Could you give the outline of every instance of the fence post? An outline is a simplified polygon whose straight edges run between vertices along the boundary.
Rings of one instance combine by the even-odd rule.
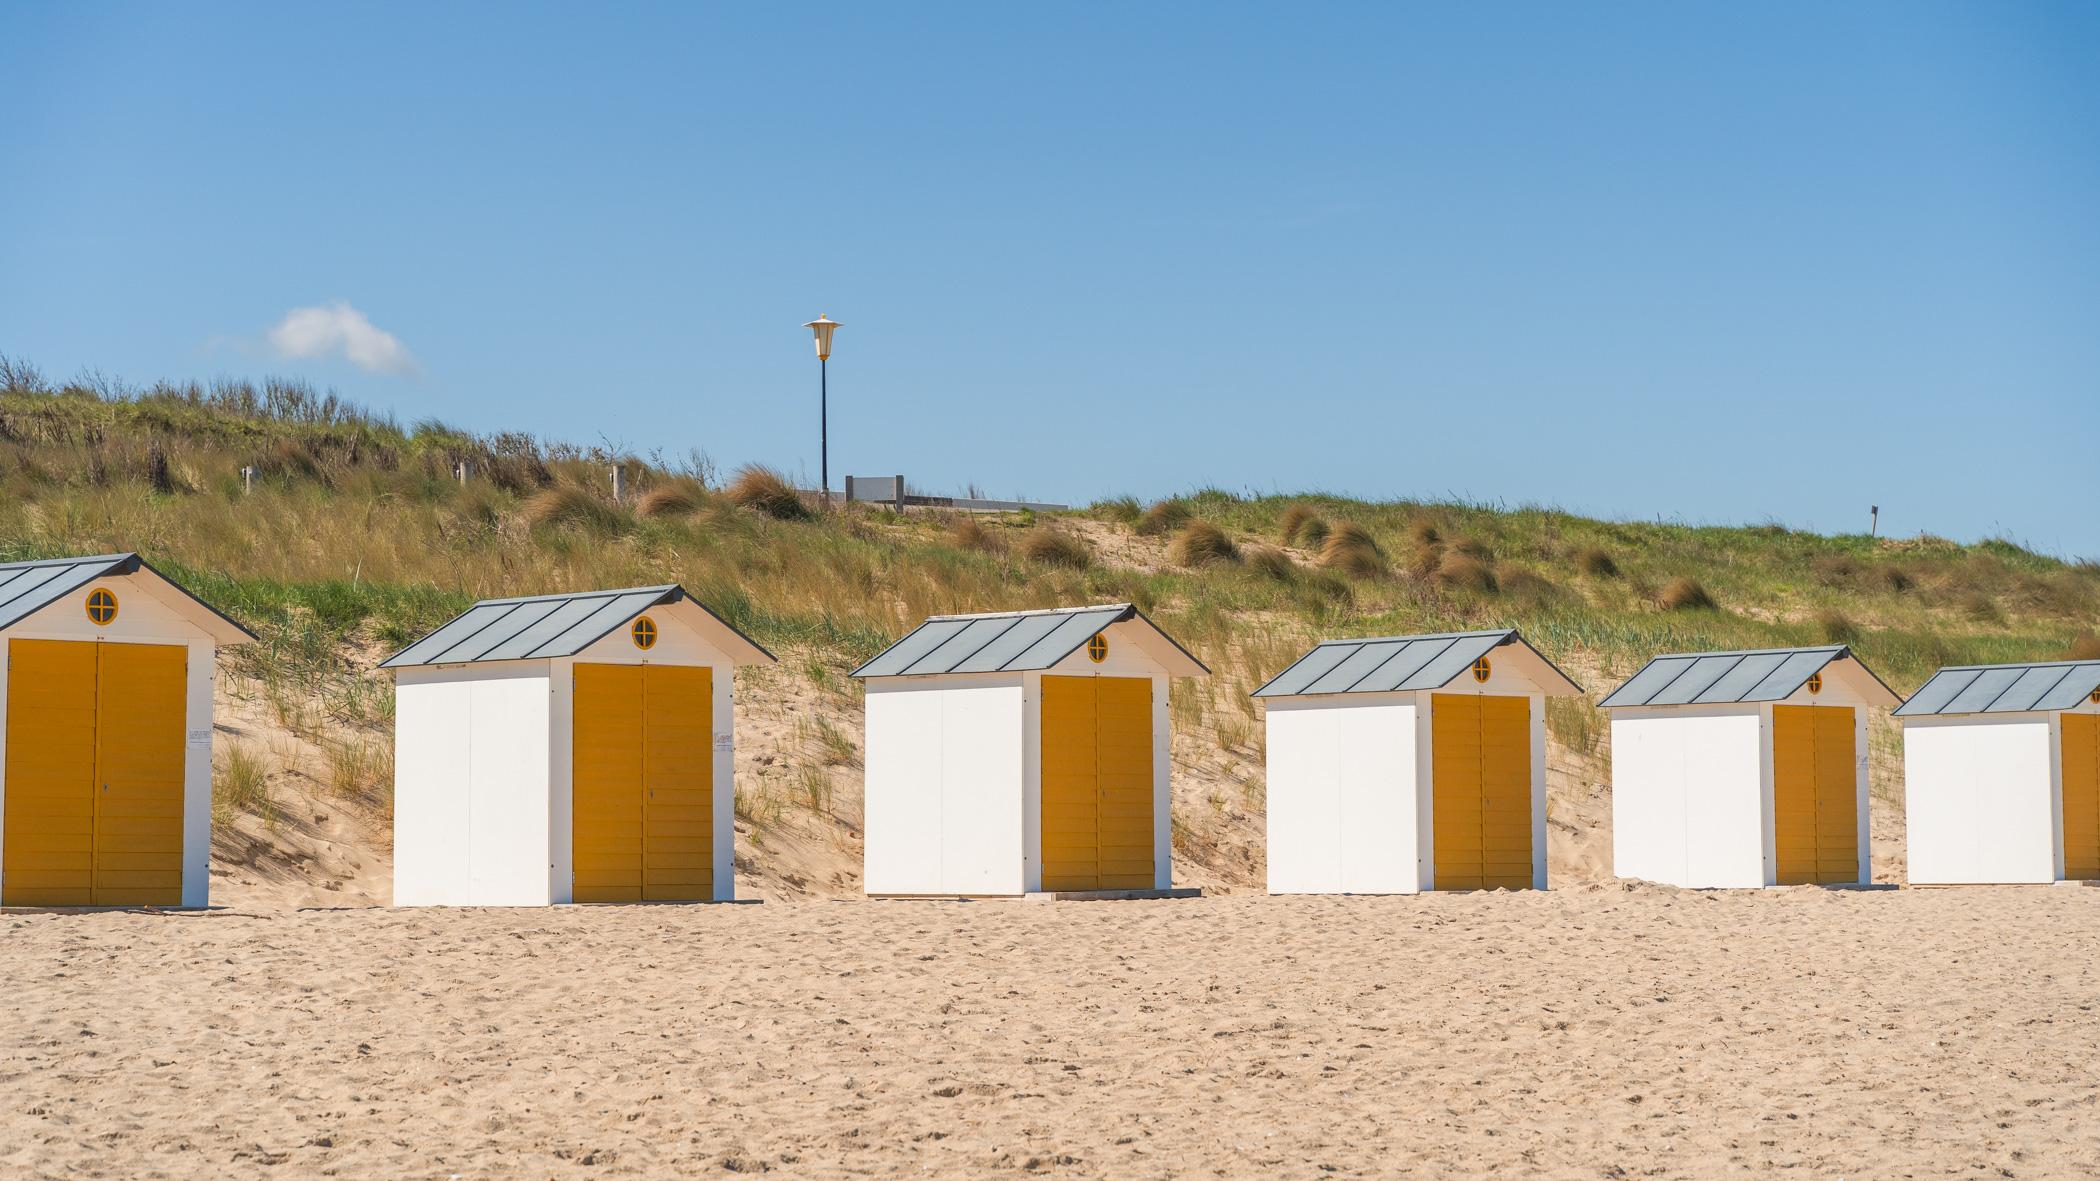
[[[244,466],[239,470],[243,480],[243,494],[252,493],[253,479],[255,468],[251,466]]]
[[[464,487],[468,482],[471,470],[470,461],[460,460],[457,469],[457,477],[460,484]]]
[[[612,466],[612,492],[613,498],[616,503],[622,502],[625,488],[624,469],[622,465],[616,464]]]
[[[894,493],[894,510],[901,515],[905,509],[906,502],[905,481],[903,475],[899,474],[894,477],[893,495]]]

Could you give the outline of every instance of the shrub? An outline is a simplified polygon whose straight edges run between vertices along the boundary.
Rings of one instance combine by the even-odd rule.
[[[1320,561],[1325,567],[1358,577],[1372,577],[1385,571],[1384,555],[1369,532],[1363,526],[1353,523],[1343,523],[1332,528],[1322,547]]]
[[[1859,581],[1860,568],[1857,562],[1847,555],[1838,554],[1819,557],[1813,560],[1810,565],[1811,576],[1819,584],[1826,587],[1846,587],[1854,585]]]
[[[2064,654],[2063,659],[2083,661],[2100,660],[2100,636],[2090,631],[2077,633]]]
[[[1026,558],[1038,564],[1083,570],[1092,563],[1092,554],[1086,543],[1079,538],[1055,529],[1039,528],[1028,531],[1021,545],[1021,551]]]
[[[1453,547],[1443,555],[1434,572],[1434,580],[1444,587],[1472,591],[1478,593],[1491,593],[1497,590],[1499,585],[1490,564],[1477,555]]]
[[[1141,514],[1141,508],[1135,498],[1124,496],[1097,502],[1091,506],[1090,512],[1097,518],[1125,525],[1135,525]]]
[[[1861,632],[1851,619],[1842,612],[1835,609],[1823,609],[1816,614],[1814,621],[1818,635],[1826,643],[1852,644],[1857,642]]]
[[[948,528],[949,541],[959,548],[981,552],[998,552],[1004,548],[1001,539],[985,528],[975,516],[965,515],[956,518]]]
[[[1990,622],[1999,620],[2002,616],[1996,600],[1991,596],[1981,591],[1970,591],[1959,596],[1956,605],[1966,617],[1979,622]]]
[[[635,502],[635,510],[638,516],[645,518],[682,517],[697,511],[706,499],[699,486],[682,482],[674,482],[656,486],[641,494]]]
[[[1300,528],[1298,537],[1300,545],[1312,549],[1319,549],[1330,536],[1330,527],[1324,519],[1314,518],[1305,522]]]
[[[1409,535],[1414,545],[1419,548],[1431,548],[1439,546],[1442,541],[1442,535],[1435,523],[1427,518],[1417,518],[1410,524]]]
[[[1297,567],[1288,554],[1277,548],[1266,546],[1255,546],[1248,549],[1245,554],[1247,568],[1278,582],[1288,582],[1296,577]]]
[[[1193,568],[1219,563],[1237,562],[1240,557],[1237,547],[1224,532],[1208,522],[1192,521],[1177,534],[1170,546],[1170,559],[1179,565]]]
[[[1594,578],[1616,578],[1621,572],[1612,555],[1601,547],[1589,546],[1578,551],[1574,557],[1575,564],[1580,573]]]
[[[1284,510],[1279,520],[1279,535],[1282,542],[1287,545],[1297,544],[1306,526],[1319,519],[1313,510],[1303,503],[1294,503]]]
[[[1666,585],[1657,598],[1658,606],[1667,611],[1717,609],[1717,603],[1711,595],[1699,582],[1687,576],[1680,576]]]
[[[1180,500],[1170,500],[1158,501],[1143,511],[1137,520],[1136,532],[1147,535],[1165,535],[1173,532],[1188,520],[1191,514],[1187,505]]]
[[[1885,566],[1879,568],[1878,575],[1884,586],[1893,593],[1906,593],[1915,586],[1915,578],[1902,567]]]
[[[752,463],[740,469],[725,491],[730,499],[738,505],[778,520],[805,520],[813,515],[791,483],[779,471]]]
[[[629,519],[616,507],[599,499],[588,490],[573,484],[558,484],[535,495],[524,506],[525,519],[534,527],[553,527],[568,526],[595,532],[610,534],[619,532],[629,524]]]

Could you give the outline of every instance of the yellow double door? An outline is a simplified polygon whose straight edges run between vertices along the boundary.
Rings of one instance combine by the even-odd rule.
[[[1777,884],[1853,883],[1859,879],[1858,860],[1859,836],[1855,717],[1850,707],[1773,706],[1774,830]]]
[[[2100,715],[2067,713],[2061,714],[2061,773],[2065,879],[2075,881],[2100,879]]]
[[[183,646],[16,639],[7,643],[8,665],[4,815],[0,815],[0,905],[39,906],[106,905],[181,905],[182,882],[187,651]]]
[[[574,667],[572,810],[573,897],[576,902],[705,901],[714,898],[714,794],[712,736],[712,669],[704,667],[580,664]]]
[[[1433,884],[1437,890],[1526,889],[1534,886],[1532,830],[1532,771],[1529,700],[1523,697],[1436,693],[1431,701]]]
[[[1151,889],[1156,885],[1152,681],[1148,678],[1043,676],[1042,685],[1041,738],[1041,811],[1042,887],[1045,891]]]

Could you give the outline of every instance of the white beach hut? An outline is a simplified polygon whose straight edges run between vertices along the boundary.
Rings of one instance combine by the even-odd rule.
[[[1843,645],[1815,647],[1658,656],[1602,702],[1611,715],[1613,848],[1617,876],[1697,888],[1870,882],[1867,707],[1892,707],[1899,699]]]
[[[1918,884],[2021,883],[2100,879],[2100,661],[1945,667],[1894,713],[1904,727],[1908,878]]]
[[[1547,884],[1544,701],[1549,697],[1579,695],[1583,690],[1511,629],[1323,642],[1253,694],[1267,704],[1267,881],[1271,893],[1409,893],[1433,889],[1545,888]]]
[[[255,638],[131,553],[0,565],[0,870],[0,906],[137,905],[201,907],[208,903],[214,676],[217,648]]]
[[[852,674],[865,680],[865,890],[873,896],[1156,895],[1171,891],[1168,685],[1172,677],[1209,675],[1205,667],[1128,603],[1084,608],[932,618]]]
[[[523,906],[578,902],[733,900],[733,669],[774,662],[772,655],[674,585],[484,601],[381,664],[397,682],[394,901],[395,905]]]

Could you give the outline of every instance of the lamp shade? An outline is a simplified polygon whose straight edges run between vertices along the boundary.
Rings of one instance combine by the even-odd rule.
[[[839,324],[820,313],[819,318],[804,325],[813,331],[817,354],[821,360],[827,360],[831,351],[833,333]]]

